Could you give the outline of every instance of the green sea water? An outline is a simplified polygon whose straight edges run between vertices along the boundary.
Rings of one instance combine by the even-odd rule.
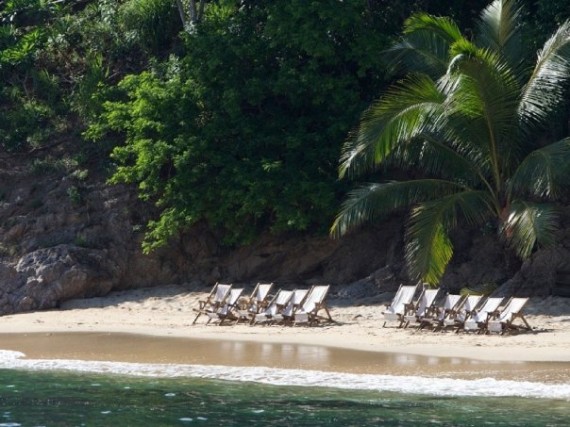
[[[0,369],[0,427],[35,426],[299,426],[417,426],[427,425],[448,426],[570,426],[570,403],[567,399],[531,398],[526,397],[444,396],[371,390],[357,390],[309,386],[290,386],[263,384],[252,382],[182,377],[168,378],[137,377],[130,375],[15,369]]]

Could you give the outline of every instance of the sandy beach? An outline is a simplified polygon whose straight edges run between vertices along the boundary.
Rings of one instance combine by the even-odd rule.
[[[0,349],[23,351],[29,358],[61,358],[91,360],[113,360],[134,362],[222,364],[239,366],[256,365],[310,369],[329,369],[347,372],[384,373],[389,365],[389,373],[434,375],[443,373],[466,377],[488,375],[499,377],[530,379],[537,378],[570,383],[570,299],[552,297],[531,299],[523,312],[534,331],[502,336],[444,332],[421,331],[383,326],[382,310],[388,296],[357,300],[329,298],[328,305],[336,324],[315,327],[295,326],[206,325],[206,316],[193,325],[194,309],[206,293],[189,291],[183,286],[162,287],[115,292],[106,297],[69,301],[57,310],[8,315],[0,318]]]

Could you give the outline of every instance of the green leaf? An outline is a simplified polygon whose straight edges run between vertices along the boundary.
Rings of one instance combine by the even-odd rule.
[[[349,230],[366,222],[373,221],[395,210],[413,205],[419,202],[435,199],[443,195],[455,193],[464,189],[461,185],[449,181],[430,179],[403,181],[395,181],[382,184],[370,184],[351,191],[343,204],[340,212],[331,228],[331,235],[338,237],[344,234]]]
[[[359,174],[373,169],[387,158],[395,147],[407,143],[435,124],[443,113],[443,102],[445,98],[431,79],[424,75],[411,75],[405,80],[392,87],[381,100],[373,104],[363,115],[358,129],[349,138],[343,147],[341,156],[339,173],[342,178],[346,173]]]
[[[405,67],[407,71],[425,73],[433,78],[437,78],[446,72],[450,56],[450,46],[463,37],[455,22],[449,18],[443,17],[436,17],[423,13],[418,13],[407,19],[404,24],[404,35],[401,41],[386,51],[387,55],[394,73],[401,66]]]
[[[453,247],[447,233],[457,226],[459,220],[463,218],[468,225],[479,224],[483,223],[495,214],[495,206],[493,201],[486,192],[467,190],[443,196],[431,201],[420,204],[412,210],[406,233],[406,259],[410,275],[413,278],[422,280],[433,285],[438,284],[453,254]]]
[[[495,0],[485,8],[481,14],[478,29],[478,35],[477,42],[479,46],[492,50],[498,53],[509,62],[510,67],[514,70],[519,68],[522,63],[522,8],[518,0]]]
[[[444,273],[447,266],[453,255],[453,246],[441,223],[431,223],[423,226],[422,231],[422,235],[417,237],[408,239],[406,246],[406,259],[410,276],[414,279],[418,279],[433,286],[437,285]],[[420,211],[418,207],[411,215],[416,219],[418,219]]]
[[[558,232],[558,214],[557,209],[550,205],[538,204],[521,201],[517,201],[512,203],[504,213],[506,218],[501,227],[501,235],[513,249],[520,258],[528,258],[537,244],[544,246],[550,246],[554,244],[557,230]]]
[[[542,198],[556,198],[560,193],[562,188],[568,185],[570,181],[570,138],[566,138],[531,152],[520,164],[513,175],[509,183],[509,190],[512,195],[520,195],[527,194]]]
[[[538,54],[538,59],[535,67],[522,92],[518,113],[527,132],[538,126],[544,126],[553,112],[566,101],[565,84],[570,80],[570,21],[565,21],[546,43]]]

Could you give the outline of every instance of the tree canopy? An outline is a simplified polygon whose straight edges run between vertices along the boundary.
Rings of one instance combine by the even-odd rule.
[[[325,230],[332,217],[342,185],[336,181],[336,161],[341,143],[355,120],[383,83],[378,46],[387,46],[387,37],[376,29],[363,1],[309,3],[300,0],[277,4],[271,1],[248,3],[237,9],[234,5],[212,4],[207,9],[202,23],[185,36],[183,54],[147,72],[129,76],[120,83],[114,99],[105,103],[101,120],[91,128],[90,135],[97,137],[114,131],[126,138],[126,143],[113,149],[113,158],[119,165],[111,181],[137,183],[142,196],[156,203],[161,210],[160,219],[151,223],[145,248],[150,249],[161,244],[181,229],[199,220],[204,220],[221,232],[226,243],[247,242],[267,228],[276,232]]]
[[[392,43],[405,18],[420,10],[435,16],[450,15],[469,42],[477,29],[472,20],[487,1],[381,0],[272,1],[108,0],[11,0],[0,3],[0,149],[7,158],[17,155],[34,165],[36,153],[47,153],[56,145],[64,157],[72,155],[90,167],[95,164],[111,177],[111,182],[134,184],[155,218],[148,226],[145,248],[150,251],[195,222],[204,220],[229,244],[248,242],[264,231],[283,232],[325,233],[349,184],[338,180],[336,168],[344,139],[368,105],[383,91],[395,76],[401,78],[405,69],[388,68],[382,53]],[[570,12],[564,0],[524,0],[528,13],[521,15],[523,46],[531,46],[567,19]],[[558,134],[565,131],[562,120],[550,122],[549,134]]]
[[[387,164],[421,173],[417,179],[370,184],[357,188],[350,193],[332,227],[332,233],[344,234],[347,230],[396,209],[410,208],[406,232],[406,258],[411,277],[437,285],[454,253],[450,232],[461,223],[472,226],[492,224],[503,241],[522,258],[528,257],[536,246],[553,244],[557,227],[555,207],[548,202],[556,199],[570,182],[570,139],[547,140],[547,131],[567,102],[567,85],[570,78],[570,21],[564,22],[546,42],[533,63],[525,47],[520,3],[514,0],[494,0],[481,13],[474,40],[466,36],[452,19],[420,13],[413,15],[406,21],[402,38],[388,52],[398,66],[408,72],[364,113],[358,128],[342,149],[340,175],[356,176]]]

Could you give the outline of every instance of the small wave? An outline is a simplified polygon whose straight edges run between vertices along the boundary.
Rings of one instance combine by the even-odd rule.
[[[236,367],[212,365],[154,364],[68,360],[24,359],[25,355],[19,352],[0,350],[0,368],[9,369],[42,370],[52,370],[169,378],[184,377],[252,382],[285,386],[326,387],[375,391],[383,391],[444,396],[471,396],[502,397],[511,396],[570,400],[570,384],[549,384],[537,382],[514,381],[485,378],[473,380],[365,374],[355,374],[306,370],[268,368],[264,367]]]

